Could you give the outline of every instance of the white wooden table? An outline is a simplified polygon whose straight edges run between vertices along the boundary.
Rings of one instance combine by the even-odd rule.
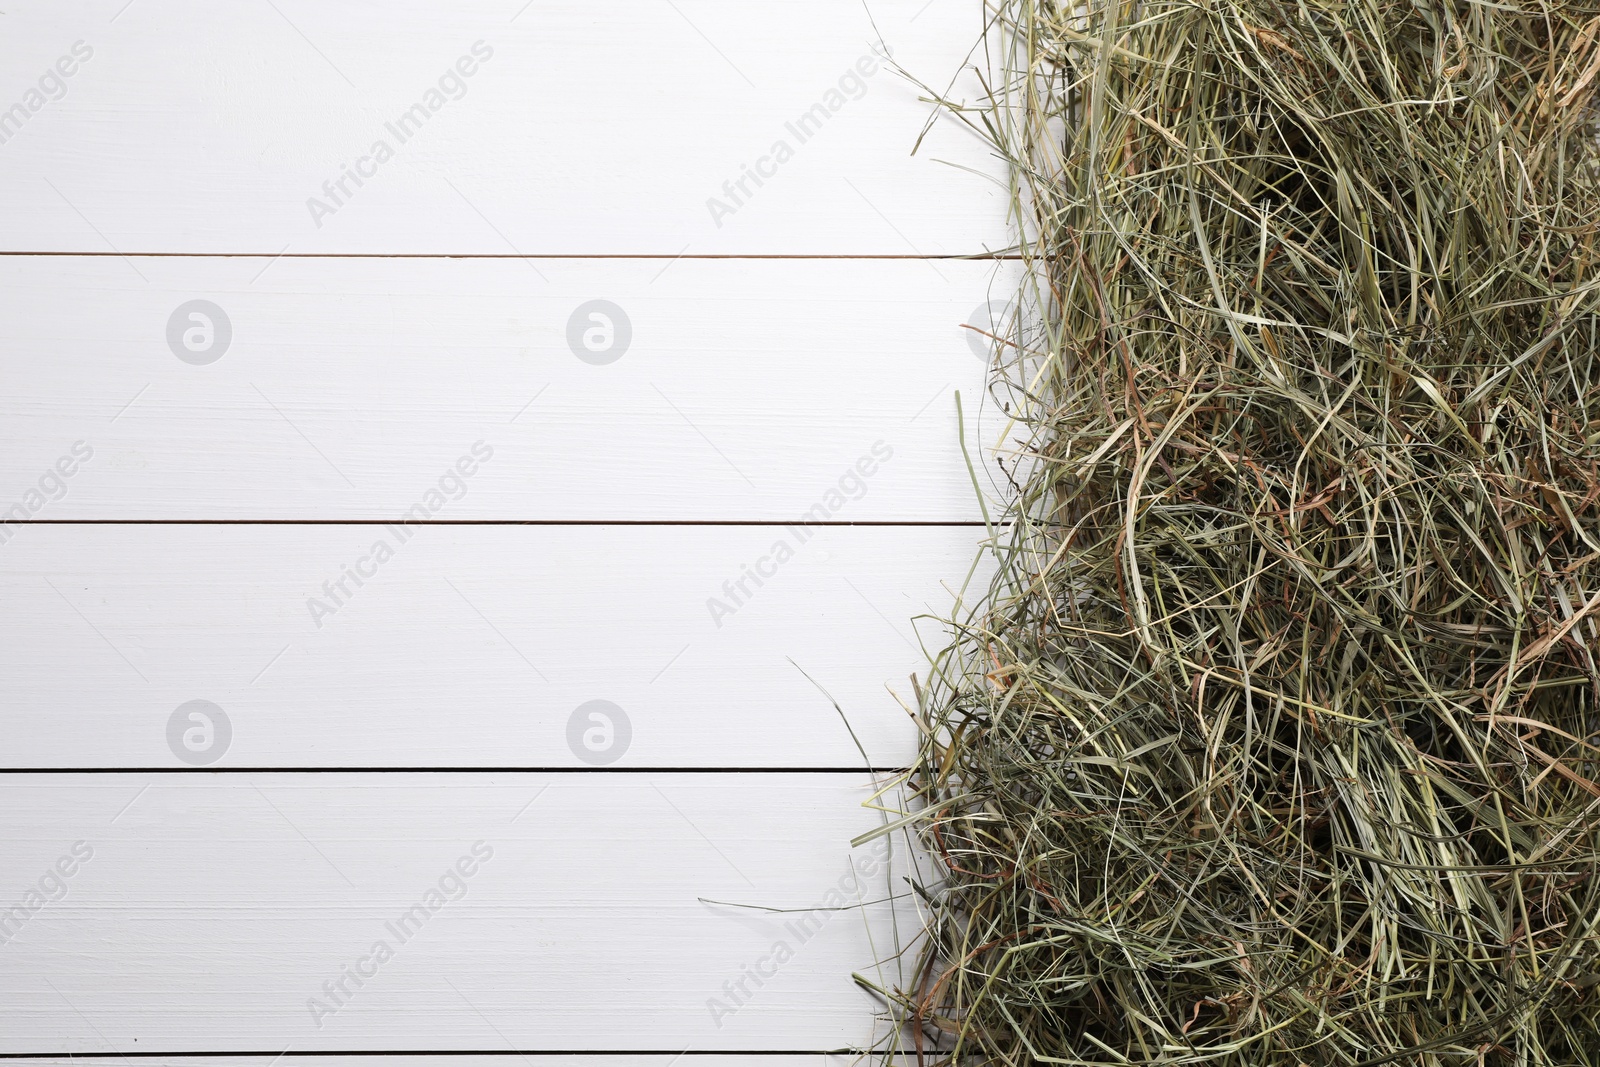
[[[915,739],[892,695],[943,636],[916,616],[947,612],[983,530],[957,437],[953,392],[963,391],[974,456],[996,425],[979,411],[986,367],[961,326],[1009,291],[1007,267],[973,255],[1005,241],[1000,169],[973,136],[945,118],[909,153],[931,112],[884,54],[943,90],[982,31],[973,0],[212,0],[17,0],[0,17],[0,626],[0,1053],[43,1064],[68,1056],[229,1067],[335,1067],[367,1052],[404,1067],[666,1067],[686,1051],[703,1067],[815,1067],[823,1053],[873,1040],[875,1003],[850,981],[916,929],[915,908],[884,902],[908,857],[848,841],[874,825],[872,778],[833,707],[798,667],[837,697],[875,766],[905,764]]]

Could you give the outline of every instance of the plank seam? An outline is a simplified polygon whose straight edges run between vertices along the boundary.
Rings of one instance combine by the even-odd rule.
[[[683,1049],[653,1050],[530,1050],[508,1049],[486,1050],[358,1050],[190,1051],[178,1052],[136,1051],[105,1053],[44,1052],[40,1053],[0,1053],[0,1060],[65,1059],[81,1060],[112,1059],[259,1057],[274,1058],[403,1056],[424,1057],[533,1057],[668,1056],[675,1057],[744,1056],[762,1056],[773,1057],[858,1055],[860,1049],[845,1049],[754,1050],[724,1049],[687,1050]],[[911,1054],[911,1049],[891,1053],[899,1056]]]
[[[562,253],[535,254],[485,253],[287,253],[253,252],[131,252],[12,250],[0,252],[0,257],[117,258],[185,258],[206,259],[229,258],[298,259],[400,259],[523,260],[640,260],[649,261],[672,260],[752,260],[952,261],[1021,260],[1020,254],[983,252],[956,255],[886,254],[764,254],[756,253],[736,254],[603,253],[599,254]]]
[[[798,523],[766,519],[742,520],[552,519],[423,519],[405,521],[406,526],[597,526],[787,527],[793,525],[824,528],[871,527],[984,528],[983,520],[867,520],[855,521],[833,520]],[[11,519],[0,525],[37,526],[121,525],[126,526],[151,525],[292,525],[385,526],[394,525],[394,519]]]
[[[818,774],[907,773],[911,768],[891,767],[694,766],[500,766],[316,766],[166,767],[0,767],[0,775],[80,774],[183,774],[196,775],[237,774],[375,774],[428,773],[451,774],[479,773],[554,774]]]

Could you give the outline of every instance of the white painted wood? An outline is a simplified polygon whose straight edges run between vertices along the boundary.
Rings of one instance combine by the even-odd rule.
[[[878,766],[907,760],[913,732],[886,689],[925,664],[910,617],[947,611],[982,535],[974,526],[784,528],[791,520],[959,522],[977,518],[949,394],[968,397],[970,443],[995,436],[977,417],[985,367],[958,326],[995,293],[993,262],[940,260],[1004,244],[1002,170],[970,133],[941,118],[910,156],[931,107],[868,50],[879,34],[913,73],[944,89],[983,27],[973,0],[540,0],[276,0],[218,5],[195,0],[17,0],[0,35],[0,254],[0,278],[0,732],[0,1053],[116,1059],[120,1053],[268,1053],[243,1059],[152,1057],[184,1067],[334,1067],[342,1058],[274,1060],[278,1052],[506,1050],[507,1056],[408,1057],[402,1067],[672,1067],[678,1049],[803,1052],[870,1041],[875,1003],[849,981],[895,944],[890,906],[793,916],[705,903],[703,899],[818,909],[849,869],[848,839],[877,823],[865,772],[729,773],[728,768],[856,767],[861,759],[833,708],[795,666],[832,691]],[[622,359],[595,366],[569,349],[569,318],[597,298],[624,308],[634,334]],[[232,336],[215,363],[168,347],[173,313],[194,299],[222,307]],[[410,939],[386,930],[482,840],[495,853]],[[313,998],[388,935],[396,951],[337,1012],[314,1019]],[[598,767],[638,773],[252,773],[248,767]],[[768,521],[774,525],[348,525],[409,515],[436,521]],[[42,767],[182,768],[193,764],[238,774],[25,773]],[[754,993],[729,988],[782,944],[795,953]],[[357,188],[329,189],[382,139],[392,153]],[[762,1056],[763,1067],[823,1067],[840,1059]],[[145,519],[222,520],[224,525],[115,525]],[[414,136],[388,127],[420,103]],[[871,899],[903,887],[876,870]],[[357,589],[344,568],[376,565]]]
[[[137,261],[144,281],[116,258],[0,258],[0,315],[8,334],[0,358],[0,513],[26,499],[39,519],[392,519],[407,511],[477,441],[495,452],[438,518],[512,520],[790,520],[800,517],[879,442],[893,453],[839,520],[975,520],[980,517],[958,445],[953,392],[962,391],[973,450],[989,427],[978,419],[986,369],[962,326],[987,299],[1008,289],[1012,268],[992,262],[602,260],[518,261],[363,259],[148,258]],[[567,327],[577,308],[598,297],[620,306],[631,324],[632,340],[615,362],[592,366],[568,348]],[[169,350],[166,328],[176,309],[198,298],[221,308],[232,337],[214,363],[191,365]],[[63,486],[48,471],[81,440],[94,456]]]
[[[937,121],[916,158],[909,155],[931,110],[915,87],[886,69],[865,77],[878,31],[898,62],[943,91],[982,32],[982,5],[966,0],[845,0],[626,0],[622,2],[488,0],[316,3],[300,0],[217,5],[200,0],[92,0],[74,4],[20,0],[8,6],[0,63],[8,73],[0,106],[23,105],[4,132],[0,249],[91,252],[552,253],[968,254],[1005,241],[999,166],[970,132],[947,120]],[[723,184],[740,180],[748,166],[771,176],[733,203]],[[324,191],[348,168],[366,170],[362,185]],[[713,217],[712,197],[722,197],[734,213]],[[325,216],[307,206],[314,196],[333,210]],[[824,109],[808,128],[797,125],[815,107]],[[411,127],[397,125],[420,105]]]
[[[881,901],[890,878],[847,840],[878,823],[861,805],[871,791],[865,775],[23,775],[0,778],[0,867],[7,875],[6,903],[65,892],[14,923],[0,953],[0,1051],[56,1054],[178,1051],[497,1050],[831,1050],[871,1040],[873,1003],[849,978],[889,951],[891,904],[811,914],[812,935],[803,941],[790,926],[797,916],[721,907],[702,899],[810,910],[837,899]],[[359,962],[367,977],[335,1011],[314,1021],[309,1000]],[[736,1010],[714,1021],[709,1001],[758,963],[769,975]],[[389,925],[441,884],[440,905],[396,936]],[[828,897],[856,864],[864,897]],[[466,876],[443,881],[474,848],[493,852]],[[393,958],[375,958],[377,941],[387,942]]]
[[[586,766],[568,740],[568,719],[589,700],[613,701],[632,724],[625,750],[597,735],[591,742],[617,767],[855,767],[862,761],[836,711],[796,665],[836,696],[877,765],[903,765],[912,752],[914,730],[885,685],[909,698],[908,675],[927,666],[911,617],[946,612],[975,558],[982,527],[827,527],[738,526],[427,526],[410,531],[382,526],[221,525],[28,526],[0,550],[0,598],[6,605],[0,650],[0,765],[11,767],[184,767],[168,740],[168,722],[180,706],[201,699],[221,707],[233,732],[215,767]],[[924,622],[921,635],[935,651],[945,640],[939,626]],[[758,588],[744,568],[771,571]],[[370,572],[358,588],[344,568]]]

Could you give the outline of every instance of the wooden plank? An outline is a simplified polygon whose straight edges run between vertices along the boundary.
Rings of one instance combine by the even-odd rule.
[[[318,4],[305,0],[222,7],[183,0],[93,0],[71,5],[24,0],[9,7],[0,61],[13,75],[0,106],[5,157],[0,248],[9,251],[540,254],[966,254],[1004,243],[1004,188],[998,164],[967,129],[939,119],[916,157],[909,155],[933,109],[873,53],[879,34],[897,62],[940,91],[957,75],[983,28],[978,2],[878,0],[869,11],[854,0],[626,0],[616,3],[467,0]],[[953,91],[974,96],[970,78]]]
[[[6,605],[0,648],[0,766],[184,768],[192,701],[208,701],[226,736],[192,735],[196,765],[231,767],[855,767],[862,761],[836,711],[799,669],[836,696],[877,765],[904,765],[914,733],[886,683],[909,698],[907,675],[926,668],[912,616],[945,611],[973,561],[982,530],[969,527],[585,526],[222,525],[29,526],[0,550],[0,594]],[[935,625],[921,625],[930,648],[945,640]]]
[[[0,1052],[77,1053],[399,1050],[817,1050],[847,1047],[871,1040],[873,1003],[849,978],[888,953],[893,937],[887,889],[905,870],[885,843],[851,852],[847,840],[878,822],[860,807],[871,787],[863,775],[434,775],[10,775],[0,779],[0,868],[8,872],[6,943],[0,953]],[[808,911],[780,913],[734,908],[710,900]]]
[[[434,517],[461,520],[793,520],[804,514],[866,458],[877,468],[837,517],[841,521],[971,521],[980,518],[958,445],[953,392],[963,392],[973,448],[988,427],[976,417],[987,367],[961,326],[991,294],[1008,289],[1011,268],[991,262],[717,261],[543,261],[535,270],[519,261],[437,260],[141,259],[145,282],[115,258],[0,258],[0,310],[11,338],[0,365],[0,519],[394,519],[414,506],[478,441],[494,455]],[[632,337],[611,363],[595,364],[587,345],[606,346],[606,321],[580,311],[598,298],[621,307]],[[68,481],[51,472],[77,441],[94,454]]]

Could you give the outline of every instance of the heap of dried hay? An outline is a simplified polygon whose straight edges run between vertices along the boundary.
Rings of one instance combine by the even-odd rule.
[[[992,0],[1001,52],[984,106],[956,109],[1011,163],[1032,336],[1001,339],[997,364],[1025,445],[1012,456],[1017,494],[997,527],[998,578],[918,696],[924,746],[911,778],[937,874],[922,887],[931,919],[920,967],[894,998],[919,1048],[941,1062],[1013,1064],[1600,1064],[1600,361],[1595,95],[1600,79],[1600,4],[1593,0],[1089,0]]]

